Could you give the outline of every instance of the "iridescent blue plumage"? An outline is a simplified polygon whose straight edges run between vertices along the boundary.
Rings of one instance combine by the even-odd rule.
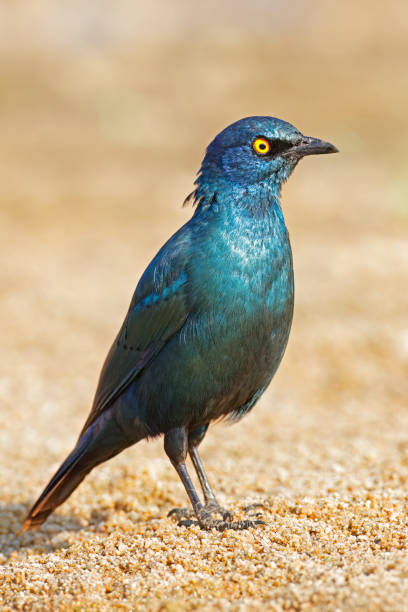
[[[251,409],[271,381],[285,351],[293,314],[293,270],[290,244],[280,204],[281,187],[302,156],[314,153],[330,153],[336,150],[332,145],[303,135],[290,124],[271,117],[250,117],[239,121],[222,131],[208,147],[193,193],[195,208],[193,216],[160,250],[139,281],[126,318],[104,364],[91,412],[75,447],[29,513],[23,528],[37,527],[65,499],[93,467],[143,438],[164,434],[166,451],[184,484],[199,524],[204,528],[245,528],[251,525],[250,521],[232,522],[229,513],[219,507],[206,478],[197,449],[211,422],[223,417],[238,419]],[[205,505],[200,502],[185,467],[187,451],[191,456],[203,489]],[[217,511],[224,520],[215,520],[211,513]]]

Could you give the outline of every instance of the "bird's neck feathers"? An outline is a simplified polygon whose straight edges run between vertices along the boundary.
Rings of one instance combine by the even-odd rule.
[[[287,180],[293,169],[285,167],[281,168],[275,173],[255,183],[243,184],[235,182],[211,172],[203,165],[195,182],[196,190],[189,196],[188,201],[194,198],[194,204],[196,208],[196,214],[202,214],[214,207],[225,209],[233,207],[236,211],[240,209],[256,217],[263,216],[280,208],[281,185]]]

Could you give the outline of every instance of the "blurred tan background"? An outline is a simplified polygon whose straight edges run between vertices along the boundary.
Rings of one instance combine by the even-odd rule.
[[[88,554],[81,544],[94,511],[110,510],[91,523],[89,539],[97,541],[94,531],[114,520],[119,508],[127,518],[126,508],[140,514],[141,532],[146,534],[149,512],[161,517],[162,530],[177,529],[165,516],[172,505],[185,503],[184,494],[163,453],[160,441],[135,447],[96,471],[38,534],[14,535],[26,510],[73,443],[89,409],[101,364],[123,317],[140,274],[166,238],[191,216],[191,209],[181,209],[209,141],[226,125],[246,115],[269,114],[288,120],[305,133],[331,141],[341,150],[338,156],[305,159],[284,189],[283,207],[292,240],[296,280],[295,318],[288,350],[270,390],[247,419],[234,427],[215,426],[202,448],[213,481],[228,505],[247,499],[282,500],[285,509],[309,496],[312,504],[339,495],[346,505],[357,495],[352,515],[365,512],[367,490],[378,496],[377,526],[383,518],[384,496],[394,504],[394,523],[389,525],[390,548],[378,549],[371,574],[344,568],[344,576],[355,576],[347,596],[322,588],[323,599],[314,600],[309,591],[321,570],[302,569],[299,590],[295,596],[287,570],[278,590],[242,587],[238,594],[226,592],[227,568],[220,567],[219,592],[202,580],[190,599],[227,609],[222,597],[250,606],[317,605],[364,609],[366,591],[372,588],[382,610],[405,602],[407,570],[395,521],[404,528],[408,485],[408,290],[408,148],[408,10],[402,1],[360,3],[316,0],[229,2],[130,2],[30,1],[0,3],[0,488],[0,556],[9,585],[4,601],[12,606],[45,605],[46,591],[13,582],[18,568],[34,582],[51,556],[72,545],[80,557]],[[144,593],[106,595],[103,575],[97,575],[93,593],[78,595],[82,580],[64,567],[68,587],[51,587],[53,606],[104,606],[91,598],[101,589],[110,606],[140,606]],[[134,573],[149,575],[153,604],[160,607],[163,593],[142,558]],[[332,580],[337,566],[325,563],[321,581]],[[180,596],[170,590],[177,609],[183,609],[186,590]],[[355,564],[356,553],[346,547],[340,555]],[[254,567],[265,567],[265,554],[254,559]],[[365,566],[373,552],[359,548]],[[341,541],[348,528],[342,522],[336,537]],[[323,534],[327,528],[324,517],[316,514]],[[267,519],[275,530],[273,507]],[[395,566],[385,572],[391,554]],[[220,535],[210,534],[214,547]]]

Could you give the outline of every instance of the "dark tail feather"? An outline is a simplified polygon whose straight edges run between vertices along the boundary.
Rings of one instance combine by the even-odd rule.
[[[63,503],[91,470],[97,465],[109,459],[127,447],[143,437],[142,435],[137,439],[130,441],[125,437],[112,412],[108,410],[99,417],[85,432],[78,441],[76,446],[62,464],[29,512],[19,533],[39,527],[56,508]]]
[[[57,471],[41,495],[30,510],[21,528],[21,532],[39,527],[53,511],[56,507],[63,503],[80,483],[92,468],[88,461],[87,470],[81,464],[81,460],[86,455],[87,445],[82,442],[86,442],[82,438]]]

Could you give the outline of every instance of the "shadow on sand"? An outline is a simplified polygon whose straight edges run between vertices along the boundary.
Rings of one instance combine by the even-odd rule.
[[[47,554],[60,549],[68,548],[71,544],[68,532],[88,531],[92,533],[99,532],[101,524],[105,522],[109,515],[109,511],[93,511],[88,522],[81,521],[74,515],[51,515],[47,521],[39,529],[32,531],[27,531],[21,534],[18,533],[30,506],[30,503],[11,504],[0,504],[0,555],[7,560],[13,552],[25,549],[34,549],[39,554]]]

